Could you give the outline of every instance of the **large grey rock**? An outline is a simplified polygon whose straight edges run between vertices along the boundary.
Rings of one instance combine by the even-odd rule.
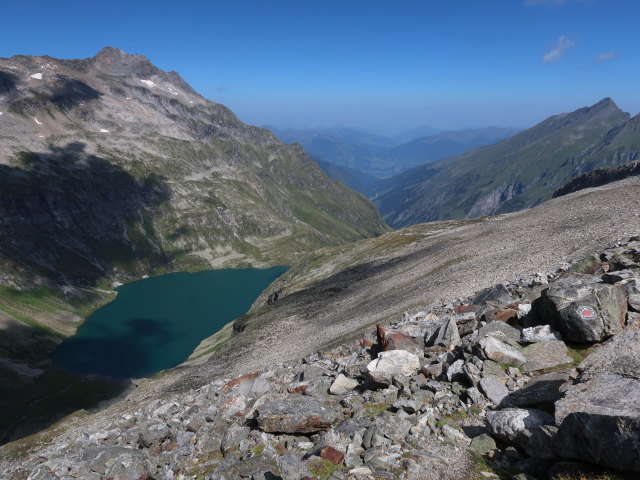
[[[451,349],[459,344],[461,339],[456,323],[454,319],[450,318],[438,329],[434,343],[436,346],[440,346]]]
[[[480,338],[491,336],[496,336],[499,338],[504,337],[515,341],[519,341],[521,337],[521,332],[517,328],[513,327],[506,323],[497,321],[495,322],[491,322],[479,329],[478,333]]]
[[[567,348],[563,341],[553,340],[551,341],[543,341],[531,344],[522,349],[522,353],[527,361],[523,365],[525,372],[533,372],[566,364],[570,364],[573,360],[568,355]]]
[[[536,307],[539,317],[546,323],[559,330],[565,340],[572,342],[597,342],[608,338],[621,331],[624,324],[627,311],[627,297],[625,289],[619,286],[604,284],[586,284],[588,285],[558,286],[544,290],[541,297],[536,303]]]
[[[392,375],[412,376],[420,367],[420,362],[419,357],[405,350],[391,350],[384,352],[380,352],[377,359],[370,362],[367,366],[367,370],[372,379],[380,383],[390,384]]]
[[[540,443],[540,437],[544,438],[548,437],[548,432],[540,427],[549,426],[553,426],[554,422],[554,418],[549,414],[540,410],[530,409],[509,408],[501,410],[487,412],[486,420],[490,430],[494,436],[508,444],[524,450],[529,456],[538,457],[541,453],[537,448]]]
[[[480,340],[479,344],[486,357],[487,358],[503,364],[517,365],[521,365],[525,363],[526,359],[517,345],[507,343],[507,342],[495,336],[489,336]]]
[[[505,398],[509,395],[509,391],[503,382],[495,376],[489,375],[481,379],[479,383],[481,389],[489,400],[496,405],[500,405]]]
[[[551,404],[560,399],[563,394],[561,388],[569,379],[569,371],[562,371],[560,372],[554,372],[541,375],[534,377],[530,380],[520,389],[513,392],[509,395],[509,402],[518,407],[526,407],[535,406],[541,404]]]
[[[277,463],[281,476],[283,480],[298,480],[305,477],[311,477],[311,473],[306,465],[297,455],[285,454],[277,457]]]
[[[257,401],[253,409],[254,416],[260,429],[266,432],[281,433],[311,433],[327,429],[339,421],[341,416],[337,411],[315,398],[304,395],[294,394],[266,394]]]
[[[564,457],[584,460],[610,468],[640,472],[640,378],[640,330],[627,329],[590,354],[579,366],[582,373],[575,384],[569,388],[562,399],[556,402],[555,420],[558,426],[557,445],[562,448],[561,452]]]

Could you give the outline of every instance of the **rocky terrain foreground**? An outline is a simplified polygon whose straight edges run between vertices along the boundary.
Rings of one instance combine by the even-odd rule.
[[[187,392],[168,394],[131,407],[129,412],[95,430],[83,431],[76,418],[76,438],[56,437],[56,431],[2,447],[2,478],[13,479],[285,479],[447,479],[510,478],[516,480],[563,478],[607,468],[628,479],[640,476],[640,236],[636,236],[573,265],[563,264],[558,269],[481,290],[472,297],[443,303],[429,311],[416,312],[387,327],[380,325],[361,339],[326,351],[231,378],[217,380]]]
[[[64,479],[283,478],[381,479],[570,478],[572,474],[605,468],[622,478],[636,478],[640,473],[640,348],[638,328],[640,305],[640,226],[636,215],[638,182],[627,181],[562,197],[530,211],[468,225],[437,224],[440,231],[414,243],[411,261],[419,264],[421,250],[429,249],[431,261],[446,262],[447,251],[437,243],[455,234],[469,251],[479,236],[486,251],[475,260],[485,271],[484,278],[470,267],[461,273],[470,276],[462,288],[454,271],[461,263],[441,267],[449,280],[448,291],[436,272],[427,276],[439,301],[415,294],[425,307],[392,316],[388,310],[370,310],[370,321],[395,323],[368,328],[348,342],[348,315],[359,311],[344,299],[363,295],[376,303],[375,293],[397,308],[407,307],[411,290],[376,289],[361,293],[381,270],[372,269],[359,288],[343,288],[343,297],[330,295],[323,274],[337,283],[338,272],[351,269],[336,252],[324,252],[325,260],[293,270],[267,292],[271,302],[237,323],[237,334],[207,362],[141,381],[129,395],[105,410],[91,414],[79,412],[43,432],[0,448],[0,478]],[[335,328],[324,309],[316,314],[316,337],[299,347],[295,331],[284,334],[269,312],[285,315],[293,306],[286,299],[322,287],[326,295],[312,294],[316,305],[331,303],[336,311],[344,306],[342,335],[333,331],[334,345],[312,354],[297,355],[302,347],[327,345],[324,332]],[[367,263],[367,242],[391,242],[412,232],[403,231],[348,247],[342,252],[358,265]],[[496,251],[505,248],[494,231],[511,231],[513,246],[526,261],[495,264]],[[409,262],[397,262],[397,247],[377,252],[378,261],[407,269]],[[519,238],[527,221],[540,227],[530,241],[546,242],[537,249]],[[603,250],[584,250],[617,233],[622,242]],[[528,268],[526,258],[536,267],[510,281],[493,279]],[[561,246],[576,253],[571,264],[564,262]],[[261,333],[254,353],[243,343]],[[234,348],[246,356],[244,362],[231,363]],[[578,235],[582,238],[572,241],[565,235]],[[271,340],[271,353],[262,347]],[[301,318],[301,331],[309,335]]]

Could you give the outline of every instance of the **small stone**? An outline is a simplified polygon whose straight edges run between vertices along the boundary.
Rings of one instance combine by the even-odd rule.
[[[339,374],[331,385],[329,389],[329,393],[336,395],[343,395],[348,393],[356,388],[359,384],[357,380],[349,378],[342,374]]]
[[[479,454],[484,455],[489,453],[497,448],[495,441],[492,437],[485,433],[473,438],[470,444],[470,449],[474,451]]]
[[[344,454],[338,450],[330,446],[327,446],[322,449],[320,456],[324,459],[336,465],[342,464],[344,460]]]

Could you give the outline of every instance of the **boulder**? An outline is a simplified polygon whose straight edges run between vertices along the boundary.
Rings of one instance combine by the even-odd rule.
[[[509,395],[509,391],[503,382],[495,376],[489,375],[481,379],[479,383],[481,389],[489,400],[495,405],[500,405],[503,401]]]
[[[521,341],[524,343],[535,343],[545,341],[561,340],[561,335],[556,331],[551,329],[550,325],[542,325],[534,327],[524,328],[522,331]]]
[[[597,342],[604,340],[614,335],[622,330],[627,312],[627,297],[625,289],[619,286],[606,284],[588,284],[584,285],[562,285],[544,290],[540,298],[536,303],[539,318],[559,330],[565,340],[578,343]]]
[[[573,360],[568,355],[568,351],[564,342],[553,339],[552,341],[543,341],[531,344],[521,350],[526,360],[523,366],[524,370],[529,373],[566,364],[570,364]]]
[[[566,371],[548,373],[531,378],[522,388],[513,392],[509,396],[509,402],[514,405],[520,407],[528,407],[543,404],[552,404],[563,396],[562,387],[569,379],[569,371],[565,370]]]
[[[514,299],[504,284],[499,284],[480,291],[472,301],[472,305],[482,305],[487,302],[492,302],[505,305],[513,303]]]
[[[458,345],[461,339],[458,330],[455,320],[450,318],[438,329],[434,343],[437,346],[441,346],[446,348],[451,349]]]
[[[456,315],[455,319],[459,334],[462,337],[467,335],[471,333],[477,329],[478,324],[475,312],[471,311],[472,312],[461,313]]]
[[[382,351],[399,350],[406,350],[412,353],[422,352],[424,347],[424,342],[422,338],[418,339],[412,337],[404,333],[388,329],[379,324],[376,329],[377,333],[378,343]]]
[[[273,433],[312,433],[328,429],[341,419],[341,415],[336,411],[315,398],[303,395],[291,394],[266,394],[257,401],[253,409],[253,415],[262,431]]]
[[[420,361],[418,356],[404,350],[392,350],[378,353],[378,358],[370,362],[367,366],[367,370],[370,376],[374,381],[385,384],[390,384],[392,375],[412,376],[420,367]]]
[[[492,322],[480,328],[478,332],[479,338],[490,336],[505,337],[510,340],[519,341],[521,337],[521,333],[520,330],[505,323],[499,322]]]
[[[555,420],[560,429],[556,438],[558,447],[563,457],[586,461],[610,468],[640,472],[640,381],[640,330],[627,329],[591,353],[579,366],[581,373],[575,384],[568,389],[564,397],[556,402]]]
[[[546,426],[553,426],[554,422],[554,418],[549,414],[540,410],[530,409],[509,408],[501,410],[487,412],[486,420],[491,433],[500,440],[510,445],[514,446],[523,450],[530,456],[535,457],[539,457],[541,452],[537,448],[541,440],[539,439],[548,437],[548,431],[542,428]]]
[[[489,336],[480,340],[479,344],[486,357],[487,358],[503,364],[518,365],[522,365],[526,362],[526,358],[523,355],[520,348],[516,345],[510,344],[494,336]]]
[[[338,395],[343,395],[348,393],[356,388],[359,384],[357,380],[349,378],[342,374],[339,374],[330,386],[329,391],[331,394]]]

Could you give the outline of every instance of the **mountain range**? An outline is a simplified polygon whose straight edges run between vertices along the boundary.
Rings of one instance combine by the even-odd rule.
[[[378,178],[387,178],[417,166],[432,162],[470,150],[476,147],[493,143],[504,139],[516,133],[519,129],[493,127],[437,132],[432,129],[418,128],[398,137],[387,137],[371,134],[358,129],[350,128],[300,129],[279,130],[269,126],[278,138],[287,143],[298,142],[315,158]],[[402,141],[410,135],[417,135],[408,141]]]
[[[386,220],[395,227],[436,220],[470,218],[514,211],[532,207],[552,197],[553,193],[575,177],[600,167],[623,165],[636,160],[640,152],[640,116],[633,117],[619,109],[609,97],[591,106],[571,112],[553,116],[534,126],[498,143],[478,148],[468,152],[410,170],[385,181],[377,187],[375,202]]]

